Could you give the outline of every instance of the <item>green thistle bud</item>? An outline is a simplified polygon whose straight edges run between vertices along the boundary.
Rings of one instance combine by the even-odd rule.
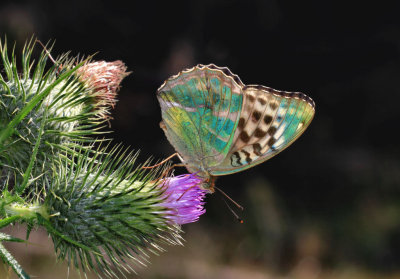
[[[87,155],[82,155],[81,160],[71,169],[64,167],[55,174],[44,203],[49,218],[42,220],[53,240],[56,251],[60,259],[67,259],[77,267],[79,261],[82,269],[93,269],[100,274],[106,273],[118,277],[109,267],[113,266],[122,273],[122,269],[130,266],[125,264],[127,258],[133,259],[140,263],[147,259],[146,251],[157,253],[164,250],[160,244],[181,245],[180,224],[196,221],[205,211],[203,207],[203,199],[206,192],[198,187],[202,180],[193,175],[188,175],[164,179],[160,179],[157,174],[160,170],[146,173],[139,167],[130,172],[136,156],[131,156],[116,169],[111,168],[123,157],[115,159],[115,150],[110,153],[94,159],[102,164],[95,164]],[[107,257],[108,262],[103,258],[104,253]]]
[[[99,140],[89,136],[98,134],[97,130],[107,120],[110,107],[114,106],[116,93],[123,78],[127,75],[125,66],[121,61],[111,62],[94,62],[84,61],[76,65],[74,59],[70,59],[65,55],[56,60],[50,69],[45,71],[49,54],[45,48],[34,67],[30,60],[34,45],[28,43],[23,51],[22,67],[23,75],[17,75],[17,62],[13,53],[10,59],[7,50],[7,45],[0,42],[0,50],[5,76],[0,75],[0,168],[4,177],[13,177],[17,192],[21,192],[48,169],[47,164],[53,163],[63,150],[73,155],[76,141],[85,142],[95,142]]]

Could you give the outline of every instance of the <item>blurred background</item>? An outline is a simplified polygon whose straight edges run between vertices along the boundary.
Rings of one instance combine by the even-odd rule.
[[[137,268],[140,278],[291,278],[299,279],[341,278],[400,278],[400,147],[398,139],[400,93],[398,87],[400,79],[400,38],[399,5],[342,3],[334,1],[278,1],[273,0],[237,1],[115,1],[1,1],[0,6],[0,36],[21,49],[25,41],[33,35],[43,41],[56,40],[53,56],[69,51],[74,55],[88,55],[96,53],[95,60],[123,60],[132,72],[123,82],[111,123],[115,142],[141,150],[140,160],[145,161],[150,155],[161,160],[174,152],[159,126],[161,115],[155,92],[166,78],[198,63],[227,66],[247,84],[261,84],[281,90],[305,92],[316,102],[316,115],[308,130],[289,148],[266,163],[240,173],[220,178],[216,184],[246,209],[240,214],[245,224],[239,224],[228,210],[218,194],[208,196],[205,215],[196,223],[183,226],[186,247],[167,247],[168,252],[152,257],[149,268]],[[67,278],[67,267],[61,263],[56,264],[51,241],[43,231],[33,232],[30,241],[36,245],[9,245],[29,273],[40,278]],[[13,228],[14,235],[24,237],[24,226]],[[5,274],[4,267],[0,264],[0,279]],[[70,278],[78,278],[77,272],[71,271]]]

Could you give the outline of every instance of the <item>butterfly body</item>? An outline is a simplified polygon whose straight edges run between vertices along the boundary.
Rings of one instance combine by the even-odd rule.
[[[206,66],[200,65],[181,72],[177,75],[171,77],[158,89],[157,96],[161,106],[162,118],[161,126],[170,142],[175,148],[189,171],[203,178],[205,182],[203,186],[212,192],[215,177],[241,171],[261,163],[275,155],[291,144],[306,128],[310,123],[314,114],[314,102],[301,92],[285,92],[258,85],[244,85],[237,75],[232,74],[228,68],[222,68],[211,64]]]

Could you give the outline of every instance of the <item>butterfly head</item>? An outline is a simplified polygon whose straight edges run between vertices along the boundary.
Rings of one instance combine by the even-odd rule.
[[[208,175],[208,177],[204,177],[200,176],[202,178],[202,182],[199,186],[201,189],[209,191],[209,193],[214,193],[215,191],[214,185],[215,185],[216,178],[217,177]]]

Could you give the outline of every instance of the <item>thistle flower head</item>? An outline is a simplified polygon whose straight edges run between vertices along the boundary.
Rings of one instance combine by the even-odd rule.
[[[164,250],[161,244],[182,245],[180,225],[196,221],[205,212],[203,200],[206,192],[198,187],[201,180],[195,175],[191,174],[165,178],[160,178],[163,169],[157,169],[149,172],[140,167],[133,169],[133,164],[137,155],[127,155],[118,148],[107,152],[101,149],[97,150],[94,158],[88,150],[76,155],[76,163],[69,166],[60,164],[50,182],[48,193],[44,202],[47,216],[51,216],[42,222],[46,227],[54,242],[54,246],[60,259],[69,258],[76,267],[80,267],[76,262],[79,257],[82,269],[90,267],[99,273],[108,272],[113,272],[110,268],[110,263],[123,273],[122,269],[126,267],[126,259],[130,258],[139,263],[147,258],[146,251],[157,253]],[[104,252],[108,256],[109,264],[103,257]],[[119,277],[114,273],[111,277]]]
[[[95,97],[98,105],[105,108],[105,115],[103,116],[108,116],[108,108],[110,107],[114,108],[116,101],[116,94],[119,89],[121,81],[128,75],[131,74],[127,70],[125,64],[121,61],[108,62],[104,61],[94,61],[85,64],[77,70],[77,74],[80,76],[80,80],[87,84],[92,89],[92,93]]]
[[[164,195],[166,199],[159,205],[168,208],[167,212],[168,212],[167,218],[180,225],[197,221],[201,215],[205,213],[205,209],[203,208],[204,202],[203,200],[207,191],[200,188],[199,185],[203,181],[194,174],[188,174],[175,177],[166,178],[163,182],[165,189]]]

